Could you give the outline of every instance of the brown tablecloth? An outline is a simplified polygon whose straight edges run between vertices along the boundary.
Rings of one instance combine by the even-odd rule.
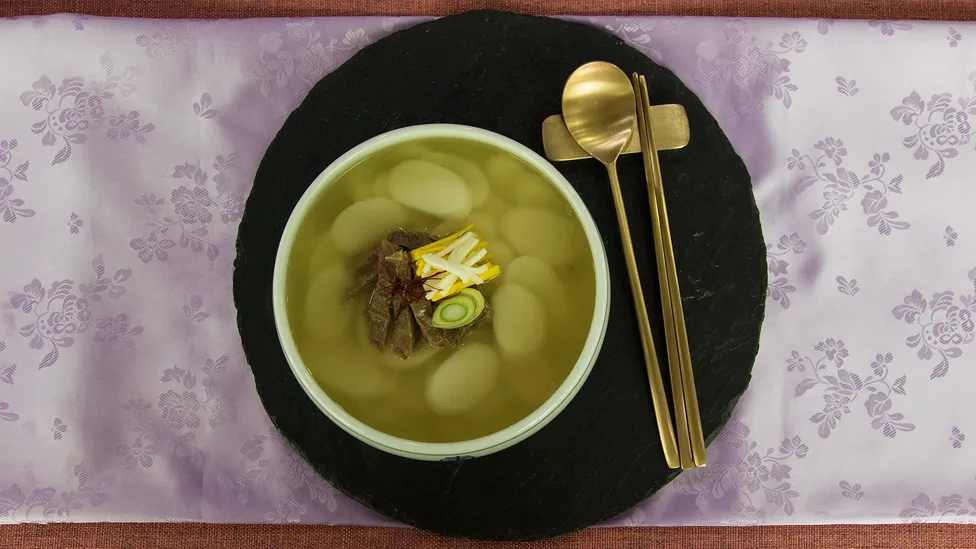
[[[976,546],[976,526],[932,524],[928,525],[775,527],[596,528],[552,540],[523,544],[490,544],[452,540],[409,529],[394,528],[181,524],[59,524],[43,525],[0,526],[0,549],[194,548],[199,549],[279,548],[304,549],[407,547],[421,549],[493,547],[518,547],[522,549],[567,548],[755,549],[769,547],[802,548],[898,548],[959,549]],[[603,2],[591,0],[372,0],[368,3],[351,0],[0,0],[0,17],[65,12],[78,12],[107,16],[167,18],[219,18],[357,15],[442,15],[480,7],[546,14],[619,14],[898,19],[976,20],[976,0],[615,0]]]
[[[803,17],[822,18],[976,20],[976,3],[972,0],[603,0],[295,0],[0,0],[0,15],[14,15],[65,12],[82,12],[96,15],[163,18],[222,18],[356,15],[442,15],[467,10],[488,8],[547,14],[606,14],[686,15],[749,17]]]
[[[401,528],[305,526],[170,524],[107,524],[103,525],[35,525],[0,528],[0,549],[106,549],[110,548],[141,549],[382,549],[390,548],[431,549],[702,549],[822,548],[839,549],[921,548],[932,549],[960,549],[976,547],[976,526],[934,524],[926,525],[860,526],[628,528],[594,528],[552,540],[518,543],[488,543],[457,540]]]

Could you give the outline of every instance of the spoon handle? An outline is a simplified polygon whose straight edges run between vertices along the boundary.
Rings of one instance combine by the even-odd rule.
[[[640,280],[624,203],[615,163],[606,164],[610,181],[630,283],[634,303],[637,315],[642,346],[657,424],[667,465],[672,469],[680,467],[679,455],[664,385],[651,332],[648,315]]]

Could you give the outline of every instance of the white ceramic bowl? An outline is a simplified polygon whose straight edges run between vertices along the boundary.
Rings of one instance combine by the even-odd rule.
[[[485,455],[502,450],[537,432],[563,410],[579,390],[592,368],[603,342],[609,315],[609,275],[606,255],[598,229],[581,199],[562,175],[549,163],[533,151],[513,140],[489,131],[467,126],[444,124],[432,124],[402,128],[374,137],[350,150],[327,167],[312,183],[296,205],[285,227],[276,256],[273,281],[273,311],[280,343],[293,373],[306,393],[324,414],[350,434],[368,444],[389,453],[421,460],[460,459]],[[286,308],[286,275],[292,260],[292,253],[299,228],[321,194],[345,171],[379,150],[402,143],[427,138],[454,138],[480,142],[516,156],[544,175],[568,201],[584,227],[595,272],[595,303],[591,326],[581,354],[571,371],[553,395],[528,416],[508,427],[489,435],[472,440],[449,443],[433,443],[412,441],[384,433],[363,423],[348,413],[326,394],[303,363],[294,340]]]

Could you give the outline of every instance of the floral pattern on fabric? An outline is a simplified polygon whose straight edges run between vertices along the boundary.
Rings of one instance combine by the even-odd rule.
[[[961,148],[968,145],[974,132],[968,116],[976,115],[976,73],[970,77],[972,96],[954,98],[951,93],[942,93],[931,95],[927,101],[914,91],[902,100],[901,104],[891,109],[890,114],[893,119],[911,127],[914,133],[904,138],[902,142],[905,148],[914,148],[914,158],[925,162],[934,156],[934,163],[930,166],[926,175],[926,180],[943,175],[946,168],[946,160],[956,158]]]
[[[61,356],[61,349],[73,346],[77,337],[87,332],[95,325],[94,340],[100,343],[110,343],[121,340],[127,346],[134,346],[134,337],[142,333],[142,327],[130,324],[128,313],[95,318],[96,311],[102,310],[105,299],[118,300],[127,294],[126,284],[132,274],[131,269],[119,269],[109,277],[101,254],[91,261],[92,274],[87,282],[77,283],[70,279],[55,280],[48,286],[35,278],[19,291],[9,292],[9,304],[29,320],[19,328],[19,335],[30,340],[29,348],[37,350],[49,349],[38,365],[39,370],[55,365]]]
[[[0,130],[0,438],[15,451],[0,452],[0,521],[207,521],[236,523],[393,524],[330,487],[275,431],[257,395],[241,350],[231,289],[236,230],[259,162],[278,128],[318,79],[381,37],[424,20],[419,18],[159,21],[62,15],[0,21],[0,47],[12,54],[4,71],[7,93]],[[654,525],[933,521],[970,522],[976,515],[972,422],[965,412],[976,373],[966,362],[973,351],[976,235],[971,174],[976,173],[972,121],[976,57],[965,47],[976,29],[972,23],[628,17],[571,18],[613,34],[669,69],[698,94],[750,169],[767,245],[768,302],[751,386],[708,451],[709,467],[681,473],[674,482],[610,524]],[[909,474],[938,461],[938,474]],[[892,51],[904,58],[898,71],[889,70]]]
[[[891,353],[877,354],[870,365],[871,373],[863,377],[844,364],[850,354],[843,341],[828,338],[814,345],[814,350],[819,354],[816,361],[795,351],[786,362],[788,371],[801,373],[806,376],[794,389],[794,397],[800,397],[813,388],[822,389],[823,409],[810,416],[809,420],[818,425],[818,433],[821,438],[828,438],[846,416],[852,413],[852,409],[857,403],[866,410],[872,428],[879,431],[887,438],[893,438],[900,432],[915,431],[915,425],[906,421],[903,414],[893,411],[892,394],[905,395],[907,376],[903,375],[894,380],[889,379],[889,366],[895,358]]]
[[[904,178],[899,174],[892,177],[887,176],[888,162],[892,159],[889,153],[875,153],[867,163],[867,171],[861,175],[842,166],[848,152],[842,140],[828,137],[814,144],[815,154],[802,154],[795,148],[787,160],[788,169],[808,174],[797,179],[793,190],[797,195],[816,184],[823,184],[823,205],[808,215],[815,220],[817,233],[825,235],[839,218],[847,213],[851,200],[861,195],[860,206],[867,218],[867,225],[874,228],[882,235],[891,235],[893,230],[904,230],[910,228],[910,223],[900,219],[899,213],[889,208],[888,196],[902,193],[901,185]]]
[[[58,85],[47,76],[42,76],[32,84],[32,89],[21,94],[20,99],[23,105],[43,114],[43,118],[31,126],[31,133],[42,135],[41,142],[43,146],[61,146],[51,161],[52,165],[66,162],[72,155],[72,144],[85,143],[93,132],[107,127],[105,134],[110,140],[123,140],[132,137],[137,143],[144,144],[146,140],[145,135],[155,128],[154,124],[140,122],[140,112],[135,110],[113,114],[106,108],[118,108],[119,97],[126,98],[137,90],[138,67],[129,66],[120,72],[116,71],[111,57],[106,52],[100,58],[105,80],[89,79],[78,76],[64,78]]]
[[[960,358],[963,354],[963,348],[973,342],[976,332],[976,267],[967,273],[974,293],[969,293],[969,288],[958,294],[950,290],[934,292],[930,299],[926,299],[918,290],[914,290],[898,305],[891,310],[894,317],[919,330],[905,339],[905,343],[909,348],[916,349],[918,358],[925,361],[939,360],[929,376],[933,379],[945,376],[949,372],[950,360]]]

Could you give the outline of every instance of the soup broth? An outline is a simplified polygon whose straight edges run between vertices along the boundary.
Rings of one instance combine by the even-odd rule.
[[[588,334],[594,311],[595,281],[592,257],[582,226],[566,200],[544,176],[514,156],[486,144],[461,139],[430,139],[389,146],[346,171],[320,195],[298,233],[286,280],[289,319],[300,356],[324,391],[351,415],[386,434],[421,442],[453,442],[474,439],[501,430],[525,417],[547,400],[575,365]],[[425,232],[437,239],[469,227],[483,242],[487,260],[500,268],[500,275],[474,287],[484,295],[487,312],[465,331],[463,343],[432,348],[419,332],[412,353],[404,360],[388,346],[377,351],[369,310],[372,291],[361,292],[350,298],[346,293],[357,284],[356,264],[394,229]],[[439,185],[424,174],[442,175],[455,185]],[[393,311],[395,323],[411,309]]]

